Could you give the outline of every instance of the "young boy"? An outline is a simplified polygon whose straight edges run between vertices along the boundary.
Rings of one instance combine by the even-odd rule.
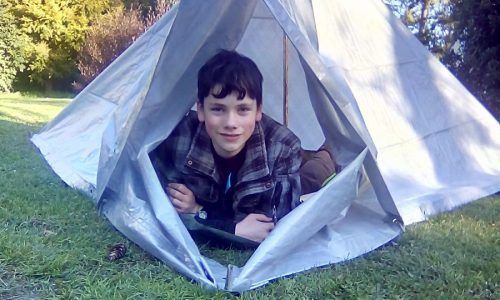
[[[205,63],[198,73],[198,92],[197,111],[189,112],[172,133],[155,151],[161,162],[157,167],[162,180],[166,180],[166,191],[173,205],[179,213],[194,213],[204,220],[205,224],[257,242],[263,241],[274,227],[275,222],[286,214],[298,204],[301,190],[299,172],[301,163],[300,140],[288,129],[262,113],[262,75],[254,62],[248,58],[233,51],[222,50]]]

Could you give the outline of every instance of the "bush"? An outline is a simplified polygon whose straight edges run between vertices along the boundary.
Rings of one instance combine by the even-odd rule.
[[[77,65],[80,72],[80,78],[78,82],[73,84],[75,90],[80,90],[96,77],[99,73],[126,49],[144,30],[145,26],[137,9],[126,10],[121,7],[117,7],[112,11],[99,18],[91,27],[86,36],[85,42],[77,57]]]
[[[24,66],[25,56],[23,52],[26,42],[26,38],[15,25],[15,18],[10,9],[11,7],[8,3],[0,2],[0,92],[8,92],[12,91],[12,85],[17,73],[23,70]]]
[[[449,53],[449,57],[444,57],[453,62],[449,64],[451,69],[464,84],[477,97],[488,107],[494,116],[500,120],[500,9],[500,5],[494,1],[461,0],[453,2],[453,12],[452,17],[455,22],[454,25],[455,34],[460,42],[460,46],[457,52]]]
[[[140,6],[133,6],[128,9],[121,7],[116,8],[99,18],[91,27],[87,33],[85,41],[83,46],[77,57],[77,64],[80,74],[78,81],[73,83],[73,87],[76,91],[80,91],[96,77],[145,31],[157,21],[170,7],[171,1],[163,1],[159,0],[155,9],[149,9],[145,17],[142,16],[142,10]]]
[[[85,33],[88,29],[89,23],[108,9],[113,5],[119,5],[118,0],[33,0],[2,0],[2,3],[9,3],[15,26],[20,33],[26,37],[26,42],[23,46],[24,71],[16,73],[16,80],[25,85],[29,84],[31,88],[36,85],[49,91],[52,87],[69,89],[71,83],[78,74],[78,70],[75,63],[77,54],[85,38]]]

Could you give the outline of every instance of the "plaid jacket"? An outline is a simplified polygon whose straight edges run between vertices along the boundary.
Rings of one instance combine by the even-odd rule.
[[[300,140],[288,129],[264,114],[261,121],[257,122],[254,132],[246,143],[246,157],[237,175],[237,180],[233,187],[232,207],[234,212],[234,222],[238,222],[251,213],[262,213],[270,217],[281,218],[298,204],[301,191],[300,185],[299,168],[301,163],[300,146]],[[154,164],[164,187],[170,182],[184,183],[194,194],[199,205],[215,207],[223,198],[221,189],[226,184],[217,169],[211,149],[211,140],[205,129],[204,125],[197,120],[196,112],[190,111],[163,143],[158,146],[153,157]]]

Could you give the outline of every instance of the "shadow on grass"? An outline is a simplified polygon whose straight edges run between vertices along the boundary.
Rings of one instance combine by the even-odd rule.
[[[38,99],[29,99],[16,97],[16,95],[4,94],[0,94],[0,118],[17,123],[31,126],[32,125],[40,127],[61,110],[70,102],[66,100]]]
[[[25,117],[29,116],[31,120],[32,119],[34,118],[41,119],[45,119],[46,115],[26,109],[20,108],[15,108],[15,112],[22,113],[22,117],[19,116],[15,114],[9,113],[5,111],[0,111],[0,117],[3,117],[11,121],[19,124],[23,124],[28,127],[32,126],[39,127],[43,126],[45,124],[44,122],[26,123]],[[0,105],[0,108],[2,108],[2,105]]]
[[[41,98],[73,98],[77,95],[75,93],[60,91],[23,91],[19,93],[22,97]]]
[[[6,95],[8,96],[2,95],[0,95],[0,103],[12,103],[26,105],[47,105],[59,107],[62,107],[68,104],[71,100],[72,99],[61,98],[63,99],[43,98],[45,99],[37,98],[20,98],[12,96]]]

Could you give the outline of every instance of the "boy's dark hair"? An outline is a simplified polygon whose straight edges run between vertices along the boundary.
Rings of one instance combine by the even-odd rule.
[[[212,93],[215,98],[223,98],[235,91],[238,95],[237,99],[242,100],[248,92],[249,97],[257,101],[257,106],[262,105],[262,85],[263,77],[256,64],[249,58],[239,54],[235,51],[221,50],[204,64],[198,72],[198,99],[203,106],[204,98],[208,96],[214,86],[218,85],[222,86],[218,94]]]

